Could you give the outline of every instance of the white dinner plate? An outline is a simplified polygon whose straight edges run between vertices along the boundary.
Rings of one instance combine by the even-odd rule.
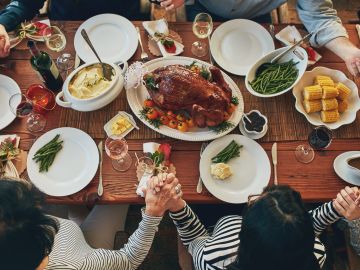
[[[239,123],[243,114],[244,108],[244,103],[242,95],[236,83],[226,74],[222,71],[222,75],[232,91],[232,95],[237,97],[239,101],[237,108],[228,121],[234,124],[234,127],[228,129],[228,130],[218,133],[212,131],[207,128],[193,128],[188,132],[182,132],[164,125],[162,125],[157,129],[147,121],[141,117],[140,111],[143,110],[144,101],[149,98],[149,94],[145,86],[142,85],[135,89],[128,89],[126,92],[129,105],[135,115],[146,125],[150,128],[166,136],[181,140],[190,141],[206,141],[215,139],[224,136],[233,130]],[[169,57],[155,59],[144,64],[144,69],[150,72],[160,67],[171,65],[189,65],[195,61],[199,64],[208,67],[212,66],[210,64],[193,58],[177,56],[173,56]]]
[[[246,203],[249,195],[259,195],[269,183],[271,172],[271,168],[269,159],[264,149],[255,141],[241,135],[227,135],[210,143],[205,149],[200,160],[200,175],[208,191],[220,200],[231,203]],[[225,180],[218,180],[210,174],[211,159],[226,147],[232,140],[243,146],[240,150],[240,157],[231,159],[227,164],[230,165],[233,175],[229,178]]]
[[[222,68],[231,73],[238,75],[245,76],[253,64],[259,60],[262,57],[275,49],[274,43],[272,38],[268,31],[261,25],[252,21],[244,19],[235,19],[221,24],[214,32],[211,37],[210,46],[211,53],[215,60]]]
[[[10,124],[16,117],[16,115],[10,111],[9,102],[11,96],[18,93],[22,93],[18,85],[14,80],[7,76],[0,74],[0,130],[4,128]],[[19,104],[20,102],[20,96],[19,98]]]
[[[100,58],[103,62],[114,63],[118,63],[129,60],[137,49],[138,43],[137,31],[134,25],[127,19],[121,16],[113,14],[102,14],[90,18],[80,25],[75,35],[74,44],[76,52],[81,59],[86,63],[98,61],[94,54],[81,35],[81,30],[85,29],[92,43]]]
[[[359,155],[360,151],[351,151],[341,154],[335,158],[333,165],[335,171],[338,176],[345,181],[353,185],[360,186],[360,178],[356,173],[352,172],[350,168],[347,165],[347,164],[346,160],[351,157],[355,155]]]
[[[64,127],[51,130],[39,137],[30,149],[27,160],[27,169],[29,177],[33,184],[40,190],[46,194],[53,196],[65,196],[73,194],[81,190],[88,185],[95,175],[99,164],[99,155],[97,147],[92,138],[86,133],[78,129],[68,127]],[[56,156],[54,162],[47,172],[39,173],[39,165],[33,159],[36,152],[42,147],[54,138],[58,134],[60,134],[60,138],[63,142],[63,147]]]

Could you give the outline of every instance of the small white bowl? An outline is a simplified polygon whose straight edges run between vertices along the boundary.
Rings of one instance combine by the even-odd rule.
[[[293,94],[296,100],[295,106],[296,110],[303,114],[307,118],[308,122],[315,126],[319,126],[323,125],[330,129],[336,129],[343,125],[348,124],[354,122],[356,118],[357,112],[360,108],[360,100],[357,87],[355,83],[346,77],[344,73],[338,70],[331,69],[324,67],[317,67],[312,70],[305,72],[304,75],[299,82],[293,89]],[[320,113],[313,113],[307,114],[303,106],[303,96],[302,92],[305,86],[309,86],[314,84],[314,80],[317,75],[322,75],[329,76],[336,82],[340,82],[347,86],[351,90],[351,94],[348,99],[349,107],[345,112],[340,114],[340,118],[337,122],[331,123],[326,123],[322,122],[321,118]]]
[[[346,159],[346,164],[349,169],[355,174],[359,176],[360,176],[360,169],[354,167],[350,165],[349,164],[348,162],[353,159],[358,158],[360,158],[360,154],[356,154],[358,155],[354,155]]]
[[[260,97],[268,98],[278,96],[283,94],[287,92],[293,88],[298,82],[303,75],[307,67],[308,61],[308,56],[306,50],[300,47],[296,47],[294,50],[296,49],[298,53],[302,54],[303,59],[299,59],[292,51],[289,52],[279,60],[279,63],[283,63],[292,60],[295,62],[300,62],[295,66],[298,70],[298,76],[295,82],[288,88],[280,92],[272,94],[267,95],[256,92],[251,86],[250,83],[255,79],[255,75],[258,67],[264,63],[268,63],[276,56],[285,51],[289,47],[283,47],[269,53],[259,60],[251,67],[246,76],[245,81],[246,88],[252,95]]]
[[[245,132],[251,135],[257,135],[262,134],[267,130],[268,126],[268,121],[267,117],[260,112],[261,111],[256,110],[252,110],[247,113],[245,113],[244,114],[242,117],[240,125],[242,125],[243,128]],[[255,131],[251,131],[247,129],[245,124],[244,117],[245,114],[248,116],[253,112],[255,112],[261,117],[265,120],[265,122],[263,126],[263,129],[259,132]]]

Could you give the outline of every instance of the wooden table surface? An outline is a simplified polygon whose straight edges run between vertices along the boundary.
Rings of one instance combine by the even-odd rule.
[[[332,199],[340,189],[347,184],[334,174],[333,163],[336,156],[346,151],[360,150],[360,139],[347,140],[337,138],[326,151],[316,152],[316,156],[313,162],[305,165],[296,161],[294,154],[296,146],[305,142],[297,141],[278,142],[278,178],[279,184],[287,184],[299,191],[306,201],[324,201]],[[182,185],[185,200],[190,203],[222,203],[204,189],[203,194],[197,194],[196,190],[199,174],[199,152],[201,143],[186,142],[168,138],[160,142],[169,142],[173,147],[172,159],[177,169],[177,175]],[[143,203],[143,199],[138,197],[135,192],[137,182],[134,165],[129,171],[122,173],[113,170],[110,159],[104,154],[103,174],[104,184],[104,194],[99,203]],[[15,48],[7,59],[0,59],[0,63],[13,62],[13,67],[9,70],[0,69],[0,73],[4,74],[14,79],[24,92],[32,84],[40,82],[31,67],[29,61],[30,55],[26,47],[26,42],[23,42]],[[88,194],[96,192],[98,183],[98,174],[89,185],[81,191],[73,195],[64,197],[47,197],[49,203],[74,204],[83,204]],[[26,129],[24,120],[17,119],[10,125],[0,132],[0,134],[18,134],[21,138],[21,148],[28,150],[34,138],[42,134],[31,134]],[[340,69],[360,87],[360,78],[354,78],[350,75],[341,59],[326,49],[318,49],[323,58],[317,65]],[[185,47],[184,56],[192,56],[190,51],[191,45],[195,38],[192,32],[191,23],[170,23],[170,28],[176,31],[182,36]],[[61,27],[67,37],[67,46],[65,50],[75,55],[73,41],[74,35],[81,22],[51,22]],[[44,132],[59,127],[60,115],[62,108],[58,107],[47,115],[48,123]],[[130,153],[134,159],[134,151],[141,152],[144,140],[128,140]],[[346,25],[351,41],[359,46],[360,42],[356,32],[355,25]],[[271,149],[272,143],[261,143],[271,160]],[[134,22],[135,26],[140,26],[143,43],[147,38],[140,22]],[[134,56],[130,59],[129,63],[140,59],[140,49],[139,47]],[[244,79],[242,78],[239,86],[242,92],[246,91],[244,85]],[[280,30],[283,26],[276,26],[276,32]],[[247,106],[245,101],[245,111],[251,110]],[[273,171],[269,182],[273,183]],[[201,59],[208,61],[208,56]],[[45,48],[41,44],[39,48]],[[53,53],[54,58],[58,55]],[[96,142],[100,139],[94,138]]]

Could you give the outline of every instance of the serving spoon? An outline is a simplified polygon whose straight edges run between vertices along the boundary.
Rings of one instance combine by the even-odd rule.
[[[100,58],[92,44],[88,35],[85,29],[82,29],[81,32],[81,34],[84,39],[94,53],[96,57],[101,64],[102,66],[103,76],[106,80],[111,81],[112,79],[113,71],[112,73],[112,68],[106,64],[103,63]]]

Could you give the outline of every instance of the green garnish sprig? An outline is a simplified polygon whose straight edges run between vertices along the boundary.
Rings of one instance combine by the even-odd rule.
[[[240,155],[240,150],[243,146],[242,145],[238,145],[234,140],[232,140],[229,145],[228,145],[220,152],[214,157],[210,160],[214,163],[226,163],[231,159],[235,157],[239,157]]]
[[[151,108],[146,108],[146,107],[142,109],[139,114],[140,118],[146,120],[148,122],[157,129],[159,129],[159,128],[162,124],[160,120],[161,119],[149,119],[147,116],[147,114]]]
[[[229,121],[225,121],[216,126],[209,127],[209,129],[217,134],[223,133],[224,132],[236,126],[231,122]]]

